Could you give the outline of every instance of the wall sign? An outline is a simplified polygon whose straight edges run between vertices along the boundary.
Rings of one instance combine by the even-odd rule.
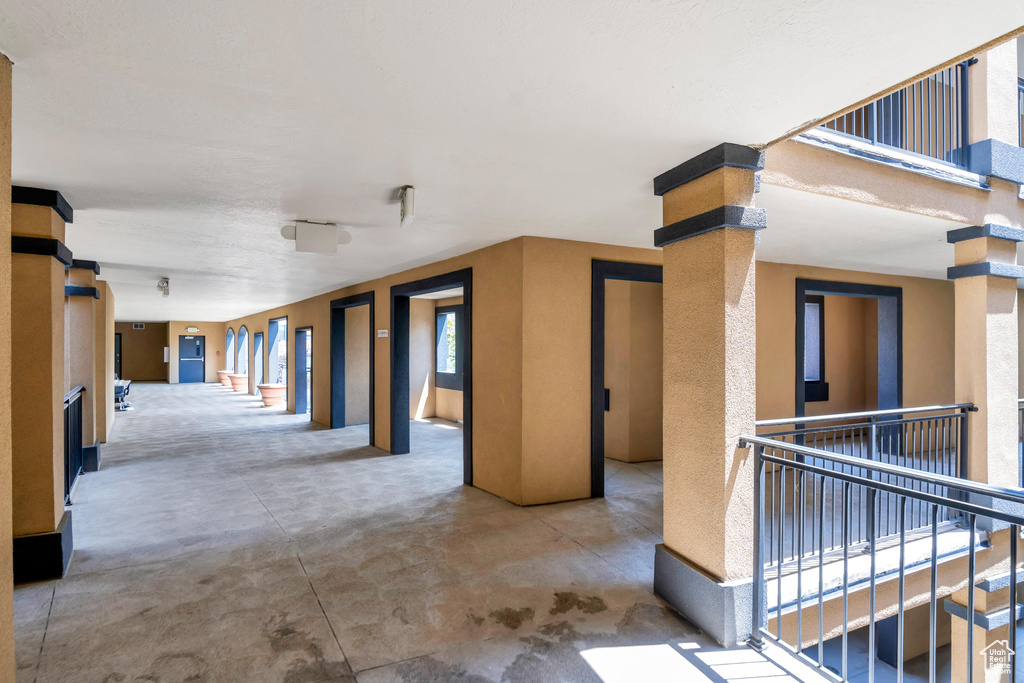
[[[380,338],[386,338],[389,336],[389,332],[387,329],[377,330],[377,337]]]

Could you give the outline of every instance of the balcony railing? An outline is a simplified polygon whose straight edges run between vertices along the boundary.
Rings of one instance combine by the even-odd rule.
[[[966,470],[968,413],[974,408],[972,404],[945,405],[757,421],[759,436],[781,442],[936,474],[958,477]],[[802,478],[787,476],[787,470],[770,468],[765,504],[769,522],[766,527],[767,562],[791,563],[800,557],[833,551],[847,543],[862,544],[868,541],[868,513],[866,499],[858,490],[851,504],[851,525],[849,538],[842,535],[839,482],[833,478],[823,490],[804,488]],[[879,496],[878,533],[887,537],[897,532],[897,496],[884,491]],[[927,527],[930,523],[925,505],[910,505],[907,523],[910,530]],[[957,516],[956,511],[942,509],[939,520],[946,521]],[[912,485],[907,480],[886,478],[886,482],[899,486]],[[811,463],[826,469],[834,467],[833,461]]]
[[[70,503],[71,492],[76,479],[82,471],[83,463],[82,406],[82,395],[85,390],[83,386],[79,386],[64,396],[64,482],[65,504]]]
[[[1024,79],[1018,78],[1018,105],[1019,127],[1019,146],[1024,147]]]
[[[755,473],[751,647],[761,649],[765,639],[775,642],[832,681],[862,680],[864,662],[855,660],[866,656],[867,680],[875,680],[880,625],[877,617],[896,616],[895,632],[885,625],[884,644],[894,650],[897,680],[904,680],[904,640],[919,641],[916,633],[906,637],[908,605],[927,605],[929,611],[927,665],[930,682],[945,668],[938,655],[939,609],[970,618],[975,612],[975,586],[986,591],[1005,584],[1009,597],[1018,594],[1017,543],[1024,520],[1024,491],[991,486],[949,476],[756,436],[743,436],[739,445],[753,449]],[[802,490],[822,492],[837,484],[842,545],[836,554],[804,558],[803,536],[798,536],[798,554],[803,561],[787,572],[780,561],[771,562],[767,527],[770,516],[766,495],[770,470],[799,481]],[[1009,622],[1006,679],[1016,681],[1016,601],[1013,597],[1005,614],[990,612],[985,618]],[[949,657],[964,663],[966,680],[971,682],[975,659],[975,628],[965,628],[964,639],[951,642]],[[881,498],[885,495],[894,496],[898,513],[896,538],[883,540]],[[854,500],[865,500],[867,537],[862,552],[853,552]],[[867,648],[857,648],[851,636],[851,623],[867,623]],[[911,506],[920,506],[928,523],[927,529],[911,533]],[[938,601],[955,590],[965,592],[966,608]],[[940,523],[945,511],[950,511],[960,519],[960,529]],[[990,569],[978,572],[977,553],[984,552],[982,566]],[[825,647],[827,637],[840,641]],[[989,578],[988,587],[977,581]]]
[[[826,123],[823,127],[878,144],[925,156],[962,167],[967,166],[968,124],[968,75],[970,62],[964,62],[934,74],[867,105]]]

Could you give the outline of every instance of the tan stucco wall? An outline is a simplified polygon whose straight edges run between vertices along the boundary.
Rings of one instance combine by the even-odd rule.
[[[18,398],[12,405],[13,487],[13,530],[15,535],[55,531],[64,511],[63,454],[63,402],[65,379],[65,267],[51,256],[16,254],[12,256],[12,387],[16,387]],[[16,204],[12,208],[12,233],[64,239],[64,223],[51,208]]]
[[[369,423],[369,385],[370,381],[369,344],[370,325],[369,306],[365,305],[345,309],[345,426]]]
[[[12,453],[11,397],[12,393],[11,368],[11,328],[7,326],[0,329],[0,414],[0,547],[10,549],[12,544]],[[5,552],[0,555],[0,681],[15,681],[13,612],[13,569],[11,552]],[[0,54],[0,188],[11,186],[11,63]],[[8,249],[0,250],[0,319],[11,320],[11,255]],[[4,192],[0,198],[0,239],[9,245],[11,232],[11,212],[10,195]]]
[[[95,304],[94,343],[94,351],[96,359],[96,423],[97,437],[101,442],[106,443],[114,422],[115,412],[113,407],[114,395],[114,332],[115,328],[114,313],[115,306],[112,291],[105,281],[97,280],[96,285],[101,297]]]
[[[67,344],[65,353],[69,368],[69,382],[72,387],[82,385],[85,390],[82,399],[82,446],[93,446],[97,441],[96,418],[96,404],[101,398],[97,395],[96,366],[96,298],[81,296],[66,297],[65,305],[68,313]],[[79,268],[72,268],[67,271],[68,284],[87,287],[96,287],[96,278],[93,270]]]
[[[802,278],[894,286],[903,288],[903,405],[915,406],[954,402],[954,314],[953,285],[949,281],[885,275],[765,262],[757,262],[757,418],[762,419],[790,417],[795,414],[795,316],[796,278]],[[815,403],[807,405],[808,414],[822,414]],[[826,358],[826,374],[835,362]]]
[[[434,339],[435,323],[434,319],[435,303],[431,300],[412,298],[410,302],[410,322],[409,345],[410,349],[409,368],[410,377],[409,386],[409,415],[412,420],[435,416],[435,392],[434,379],[435,361],[434,352],[435,346]]]
[[[135,330],[132,322],[115,322],[115,332],[121,334],[121,362],[122,378],[134,381],[165,381],[169,379],[168,372],[170,363],[164,363],[164,349],[168,342],[168,325],[164,322],[145,322],[145,329]]]
[[[163,343],[170,348],[168,374],[170,383],[178,383],[179,336],[192,334],[205,337],[205,356],[204,381],[209,382],[218,382],[217,370],[224,368],[225,340],[226,327],[224,323],[203,321],[168,321],[167,326],[167,340]],[[190,327],[198,327],[200,331],[193,333],[185,331]],[[252,352],[252,331],[250,331],[250,356]],[[250,368],[252,363],[250,357]]]
[[[605,385],[611,392],[610,410],[605,412],[605,457],[631,462],[662,459],[662,344],[662,285],[653,283],[607,280],[605,287]]]

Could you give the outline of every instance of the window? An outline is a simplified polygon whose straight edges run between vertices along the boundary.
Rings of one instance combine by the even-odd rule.
[[[805,402],[828,401],[828,385],[825,381],[825,364],[824,295],[806,295],[804,309],[804,364]]]
[[[435,336],[436,340],[435,355],[435,387],[462,391],[463,386],[461,360],[460,331],[463,305],[436,307],[436,321]]]

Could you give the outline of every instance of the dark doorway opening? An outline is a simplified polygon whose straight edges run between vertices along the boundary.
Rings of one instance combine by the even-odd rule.
[[[253,348],[254,368],[254,383],[256,395],[259,395],[259,385],[264,383],[264,333],[258,332],[254,334]]]
[[[293,353],[295,360],[295,415],[308,414],[311,420],[312,400],[311,394],[312,380],[312,327],[305,327],[295,329],[295,344]]]
[[[368,390],[365,413],[368,417],[369,433],[369,445],[375,445],[374,395],[375,341],[375,308],[374,291],[364,293],[331,301],[331,429],[345,428],[348,417],[353,417],[346,409],[346,402],[349,397],[346,388],[346,381],[350,380],[359,381],[354,377],[349,377],[346,366],[347,362],[356,359],[346,356],[346,326],[357,328],[363,323],[363,315],[365,311],[368,340],[368,361],[366,370],[368,386]]]
[[[121,360],[122,342],[122,334],[116,332],[114,342],[114,365],[115,377],[119,379],[123,379],[122,374],[122,364]]]
[[[201,383],[205,381],[205,336],[193,335],[179,335],[179,383]]]
[[[662,283],[662,267],[657,265],[593,260],[592,265],[591,366],[591,497],[603,497],[605,492],[605,414],[612,398],[606,391],[606,286],[607,280],[653,283]]]
[[[865,405],[858,408],[883,410],[903,407],[902,289],[898,287],[803,279],[796,279],[796,345],[795,412],[796,417],[806,416],[807,403],[837,401],[843,388],[827,381],[826,368],[847,360],[843,358],[828,358],[826,351],[834,326],[827,321],[835,318],[834,311],[829,309],[832,297],[850,297],[869,300],[864,312],[860,314],[864,322],[867,349],[871,367],[865,369],[865,387],[858,387],[865,395]],[[858,412],[844,407],[837,410],[824,409],[823,413],[844,412]]]
[[[461,314],[455,322],[456,336],[461,342],[456,365],[461,368],[462,384],[462,425],[464,483],[471,486],[473,482],[472,437],[472,269],[466,269],[391,287],[391,398],[390,405],[392,454],[410,453],[410,342],[412,297],[461,288],[463,301]]]

